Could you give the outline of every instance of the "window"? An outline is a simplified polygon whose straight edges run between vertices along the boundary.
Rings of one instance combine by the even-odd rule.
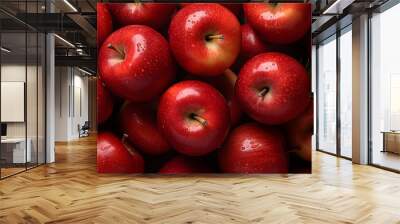
[[[320,44],[317,51],[318,55],[318,100],[317,104],[318,114],[318,142],[317,149],[332,153],[336,153],[336,115],[336,79],[337,75],[336,68],[336,36],[333,36],[324,43]]]
[[[400,170],[400,103],[399,99],[400,93],[400,66],[398,54],[400,51],[400,32],[393,27],[398,27],[398,21],[400,21],[400,4],[399,4],[379,14],[374,14],[371,20],[371,76],[370,119],[371,123],[370,128],[370,134],[372,145],[370,159],[373,164],[397,170]]]
[[[45,49],[45,34],[36,29],[32,28],[3,12],[0,12],[0,17],[10,22],[0,24],[0,88],[1,92],[0,103],[0,109],[2,116],[0,120],[1,125],[0,164],[0,178],[4,178],[37,166],[41,164],[45,163],[45,60],[46,56]],[[0,6],[8,6],[12,9],[18,8],[21,16],[27,15],[24,13],[39,13],[45,1],[36,1],[32,2],[22,1],[0,1]]]
[[[339,46],[340,44],[340,154],[345,157],[352,158],[352,33],[351,26],[350,26],[346,28],[341,32]]]

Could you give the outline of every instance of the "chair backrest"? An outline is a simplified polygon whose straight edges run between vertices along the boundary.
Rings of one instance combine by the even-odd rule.
[[[90,128],[89,121],[85,121],[84,126],[83,124],[82,129],[89,129]]]

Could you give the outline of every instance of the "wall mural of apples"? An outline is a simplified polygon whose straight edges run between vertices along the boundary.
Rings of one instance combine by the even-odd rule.
[[[313,105],[310,68],[311,56],[311,8],[309,4],[295,3],[245,3],[241,4],[229,3],[101,3],[97,3],[98,81],[98,113],[97,168],[99,173],[148,173],[171,174],[214,173],[311,173],[311,138],[313,131]]]

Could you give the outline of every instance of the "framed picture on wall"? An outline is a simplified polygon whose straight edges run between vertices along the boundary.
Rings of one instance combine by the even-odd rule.
[[[24,102],[25,104],[25,82],[21,82],[13,81],[12,82],[6,81],[1,81],[1,108],[3,108],[1,111],[1,122],[24,122],[25,107]]]

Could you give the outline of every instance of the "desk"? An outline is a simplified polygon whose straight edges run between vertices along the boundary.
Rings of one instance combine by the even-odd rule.
[[[2,156],[6,161],[6,163],[20,163],[31,162],[31,148],[32,142],[30,138],[27,138],[27,140],[25,143],[25,138],[4,138],[6,139],[1,139],[1,144]],[[25,152],[25,146],[26,142],[28,143]]]
[[[400,154],[400,132],[398,131],[384,131],[386,132],[382,132],[383,136],[383,151],[381,152],[390,152]]]

